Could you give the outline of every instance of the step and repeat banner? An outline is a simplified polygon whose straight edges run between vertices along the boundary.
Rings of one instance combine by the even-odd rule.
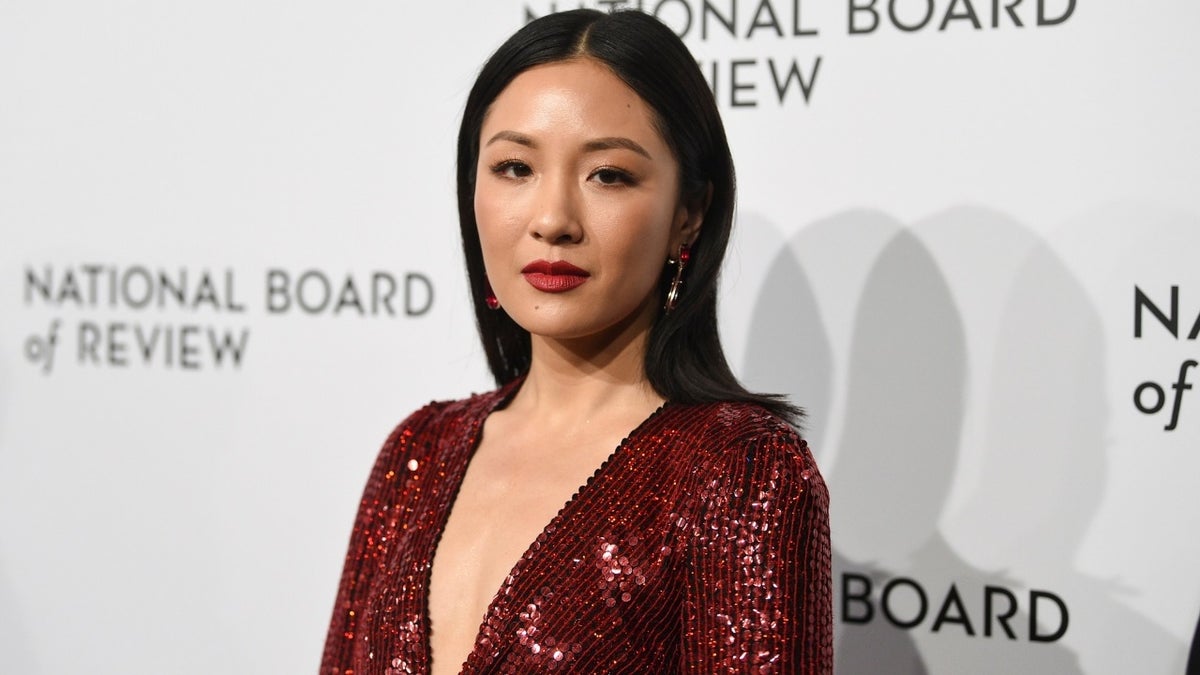
[[[1183,674],[1200,612],[1200,88],[1200,4],[1161,0],[647,0],[582,3],[600,9],[634,9],[656,14],[691,46],[722,108],[739,170],[740,212],[722,289],[722,329],[731,362],[752,388],[786,393],[809,410],[807,433],[831,486],[839,674]],[[532,17],[580,5],[573,2],[10,2],[0,4],[0,671],[15,673],[314,673],[358,496],[378,446],[396,422],[423,403],[490,389],[466,294],[454,206],[453,159],[457,119],[476,70],[505,37]]]

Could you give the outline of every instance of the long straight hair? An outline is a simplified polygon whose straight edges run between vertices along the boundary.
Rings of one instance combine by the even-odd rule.
[[[693,242],[681,295],[672,312],[659,314],[651,327],[645,359],[645,372],[652,387],[668,401],[687,403],[735,401],[756,403],[796,425],[803,416],[802,410],[776,395],[750,393],[735,378],[724,355],[717,330],[717,290],[719,273],[730,235],[735,207],[735,175],[727,139],[713,96],[690,52],[674,32],[650,15],[635,11],[602,12],[581,9],[547,15],[527,24],[504,43],[483,66],[468,97],[458,137],[457,174],[458,210],[470,289],[482,344],[495,380],[501,385],[527,373],[531,362],[531,336],[502,309],[493,311],[486,306],[487,282],[474,205],[474,194],[482,124],[492,102],[516,76],[533,66],[586,57],[605,65],[648,104],[656,115],[655,124],[680,166],[680,196],[687,204],[703,204],[711,185],[711,196],[697,239]],[[666,265],[660,282],[660,297],[665,297],[673,272]]]

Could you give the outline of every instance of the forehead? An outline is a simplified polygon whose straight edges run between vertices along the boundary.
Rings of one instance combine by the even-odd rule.
[[[656,124],[653,110],[639,95],[607,67],[593,59],[585,57],[539,65],[526,70],[513,79],[491,104],[481,130],[484,143],[494,133],[501,130],[511,130],[529,134],[559,135],[576,134],[603,136],[624,135],[643,143],[664,144]]]

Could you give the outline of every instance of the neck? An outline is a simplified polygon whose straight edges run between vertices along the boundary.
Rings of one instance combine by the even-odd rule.
[[[650,323],[657,306],[651,306],[630,320],[598,336],[574,339],[562,339],[531,335],[531,366],[526,379],[510,408],[517,407],[533,418],[548,422],[589,420],[600,415],[615,414],[647,415],[663,403],[663,399],[652,387],[646,377],[644,362]]]

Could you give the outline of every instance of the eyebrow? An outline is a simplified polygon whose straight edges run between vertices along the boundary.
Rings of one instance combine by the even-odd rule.
[[[497,133],[486,142],[485,147],[489,146],[498,141],[505,140],[532,148],[536,148],[536,144],[531,137],[512,131],[504,130]]]
[[[588,152],[603,150],[621,148],[629,150],[641,155],[648,159],[652,159],[651,155],[639,144],[631,139],[624,137],[607,137],[592,140],[586,143],[584,147]]]
[[[590,152],[613,149],[628,149],[649,159],[653,159],[647,150],[635,141],[626,137],[604,137],[591,140],[584,144],[585,151]],[[498,141],[507,141],[535,149],[537,144],[532,137],[514,131],[502,130],[494,135],[486,142],[485,147],[489,146]]]

